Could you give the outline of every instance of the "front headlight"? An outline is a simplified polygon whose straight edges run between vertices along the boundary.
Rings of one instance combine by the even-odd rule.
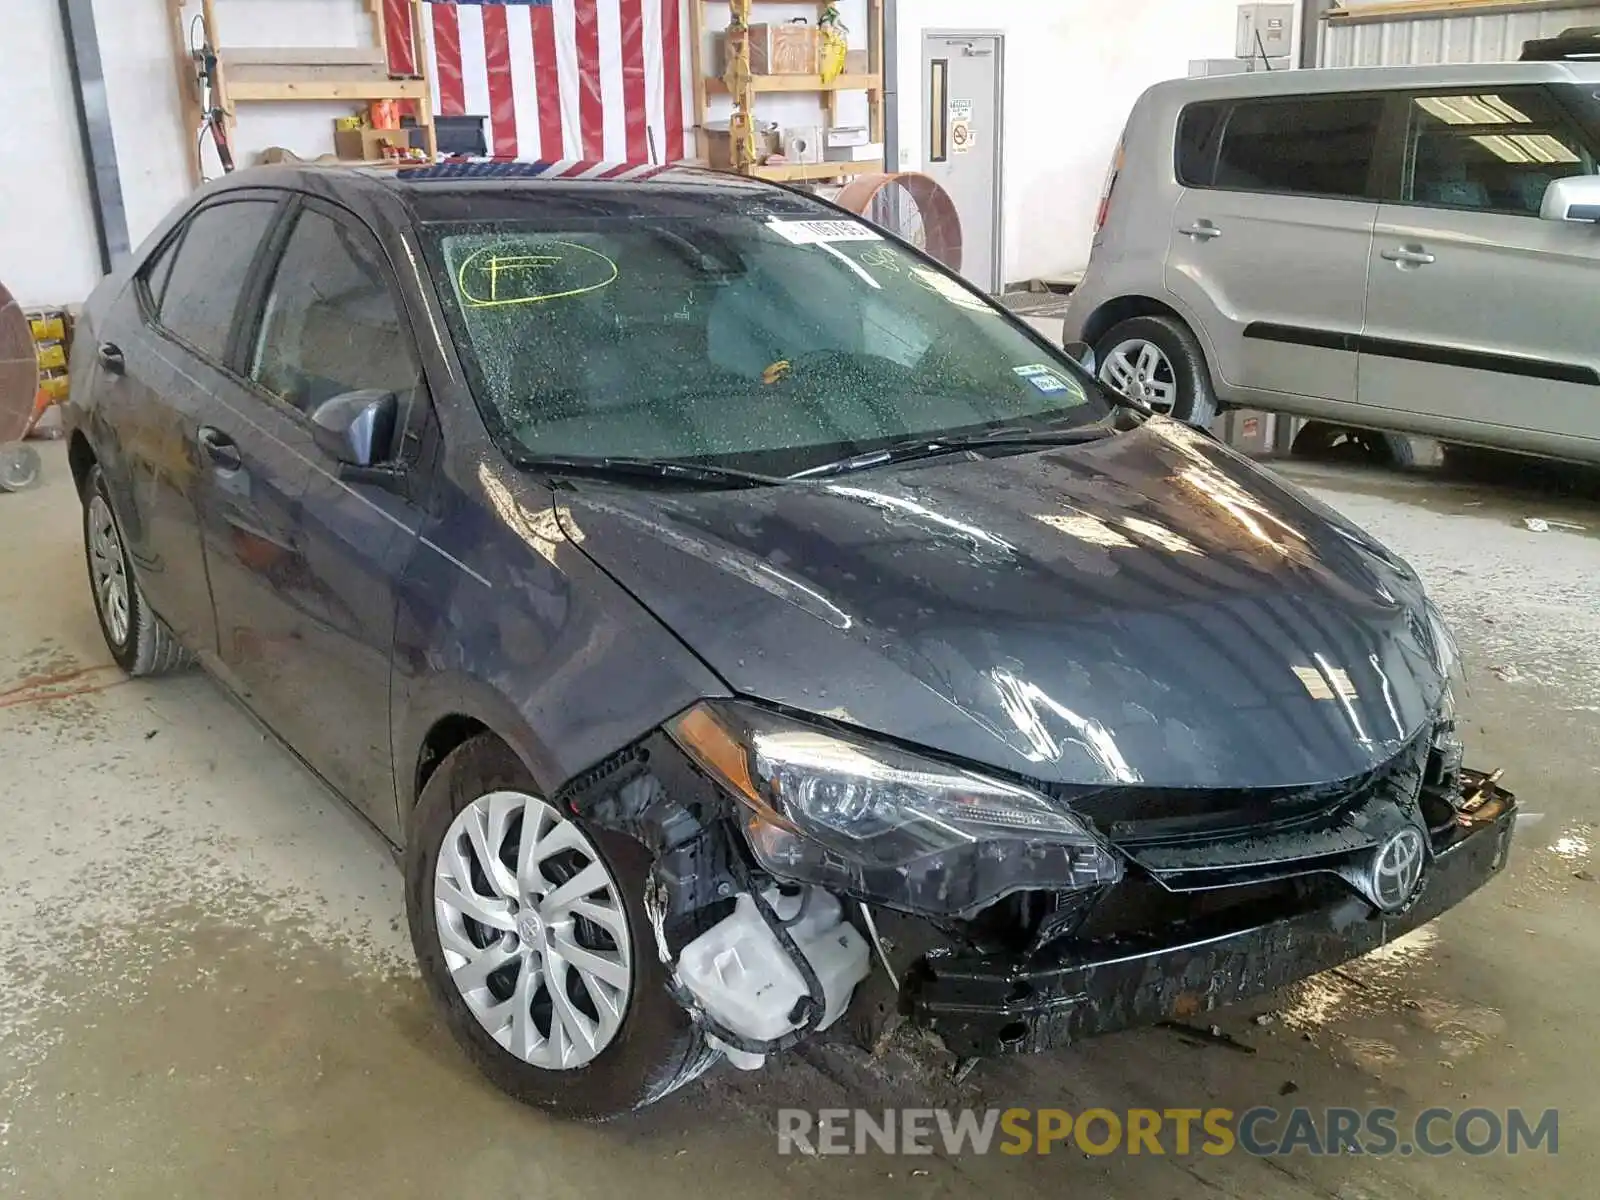
[[[1116,882],[1123,868],[1079,819],[1037,792],[859,738],[816,728],[740,703],[709,703],[694,708],[668,726],[675,741],[745,806],[744,828],[756,859],[777,878],[843,891],[893,907],[934,916],[967,916],[1010,894],[1028,890],[1068,890]]]

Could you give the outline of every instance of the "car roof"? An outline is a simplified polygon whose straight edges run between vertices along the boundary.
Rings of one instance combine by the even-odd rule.
[[[1600,84],[1600,62],[1574,61],[1525,62],[1352,67],[1264,71],[1167,81],[1153,86],[1150,94],[1183,101],[1262,96],[1293,95],[1460,86],[1475,87],[1538,83]]]
[[[539,162],[515,160],[467,160],[401,168],[335,162],[276,164],[238,170],[212,186],[214,190],[267,187],[301,191],[359,207],[381,195],[398,199],[418,220],[457,219],[477,211],[489,217],[505,215],[533,196],[543,204],[568,199],[592,208],[631,210],[690,200],[712,208],[742,204],[757,198],[805,203],[810,199],[766,181],[691,166],[589,161]]]

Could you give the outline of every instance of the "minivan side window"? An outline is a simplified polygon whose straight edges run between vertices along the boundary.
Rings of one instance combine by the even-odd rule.
[[[408,402],[421,377],[408,348],[409,341],[376,244],[355,227],[308,208],[300,214],[289,237],[269,291],[249,365],[249,377],[286,404],[307,413],[326,400],[347,392],[366,389],[392,391]]]
[[[1410,98],[1402,201],[1410,204],[1538,217],[1547,188],[1554,179],[1596,172],[1595,154],[1550,92],[1541,87],[1490,87],[1442,94],[1414,95]]]
[[[243,199],[210,204],[193,215],[176,247],[176,255],[168,270],[165,257],[158,259],[144,278],[150,290],[158,325],[201,354],[220,363],[225,357],[228,339],[249,268],[278,208],[275,200]]]
[[[1178,160],[1179,177],[1187,186],[1336,198],[1372,198],[1376,150],[1384,109],[1381,96],[1326,95],[1238,101],[1222,119],[1218,145],[1215,117],[1205,111],[1185,112],[1180,122]]]

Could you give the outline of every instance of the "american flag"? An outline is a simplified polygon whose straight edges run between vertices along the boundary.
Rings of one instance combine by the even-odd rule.
[[[415,43],[409,0],[385,0],[390,69],[401,74],[420,74],[419,54],[426,54],[433,67],[435,113],[446,116],[481,115],[488,117],[488,142],[495,157],[572,162],[674,162],[685,157],[685,114],[690,104],[686,12],[688,0],[468,0],[422,4],[423,47]]]

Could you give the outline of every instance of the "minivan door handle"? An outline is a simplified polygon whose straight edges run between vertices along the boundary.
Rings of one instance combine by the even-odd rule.
[[[1222,231],[1208,220],[1201,220],[1190,226],[1179,231],[1182,234],[1203,242],[1222,236]]]
[[[119,374],[125,373],[126,365],[124,354],[120,347],[111,342],[101,343],[98,349],[98,359],[103,368],[110,373]]]
[[[219,470],[231,472],[241,470],[243,463],[242,456],[235,442],[228,435],[212,426],[201,426],[197,432],[197,440],[201,450],[208,462]]]
[[[1381,251],[1381,257],[1388,261],[1394,262],[1402,266],[1417,266],[1433,264],[1437,261],[1434,255],[1425,251],[1419,246],[1409,246]]]

